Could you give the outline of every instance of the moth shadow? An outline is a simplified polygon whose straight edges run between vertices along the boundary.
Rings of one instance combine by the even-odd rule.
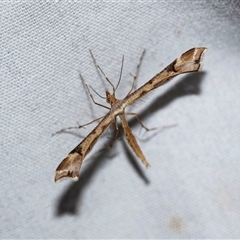
[[[182,79],[170,88],[164,93],[160,96],[158,97],[145,108],[146,109],[139,114],[138,114],[141,120],[146,119],[149,117],[151,117],[152,113],[153,113],[168,106],[169,104],[178,99],[189,95],[200,95],[201,93],[201,85],[203,81],[206,74],[206,72],[196,72],[198,73],[187,74],[189,75],[183,77]],[[138,123],[136,119],[132,118],[129,122],[129,126],[133,126]]]
[[[82,204],[80,204],[82,196],[86,187],[91,183],[91,180],[95,173],[98,169],[101,169],[101,166],[110,158],[114,158],[112,157],[113,153],[114,152],[110,150],[106,150],[106,148],[102,148],[102,149],[91,157],[91,161],[82,170],[80,174],[79,179],[77,182],[71,182],[71,183],[66,190],[59,198],[58,201],[55,211],[55,217],[59,217],[65,214],[76,215],[78,212],[78,207]],[[109,139],[106,144],[106,145],[112,141]]]
[[[96,171],[101,169],[101,165],[105,163],[112,153],[111,149],[106,151],[101,151],[91,157],[91,162],[85,167],[81,173],[77,182],[72,182],[65,192],[60,197],[57,204],[55,215],[59,217],[65,214],[70,214],[74,215],[78,213],[78,206],[80,206],[81,198],[85,189],[90,182]],[[189,74],[181,79],[181,80],[151,103],[152,104],[139,114],[140,119],[145,119],[151,115],[154,112],[167,106],[172,102],[179,98],[189,95],[197,95],[201,94],[201,84],[205,75],[204,71],[199,73]],[[138,161],[136,158],[127,146],[125,141],[123,141],[125,152],[131,164],[140,178],[142,178],[145,183],[149,185],[149,181],[137,162]],[[132,126],[138,123],[134,117],[129,121],[129,125]],[[108,139],[106,145],[110,145],[113,139]],[[122,130],[120,133],[121,138],[123,137]]]
[[[146,185],[150,184],[150,182],[146,175],[144,170],[140,167],[140,163],[142,166],[142,164],[138,158],[137,160],[137,158],[129,148],[127,145],[128,145],[125,140],[123,134],[121,134],[121,140],[123,144],[124,148],[125,155],[127,156],[127,159],[132,166],[135,171],[139,177],[143,180]]]
[[[152,103],[149,104],[149,107],[146,107],[145,110],[138,114],[140,119],[142,120],[151,117],[152,113],[153,113],[168,106],[171,103],[179,98],[190,95],[197,95],[201,94],[201,85],[203,80],[206,73],[204,72],[196,72],[198,73],[189,74],[181,79],[181,80],[174,85],[170,88],[163,94],[155,99]],[[138,174],[144,180],[146,184],[150,184],[149,183],[148,179],[147,179],[139,166],[136,161],[138,161],[131,151],[129,151],[129,149],[125,142],[123,141],[125,143],[124,146],[126,154],[127,154],[131,164],[135,169]],[[133,117],[129,122],[128,120],[130,127],[131,127],[135,125],[139,125],[138,121]],[[154,134],[158,134],[157,132]]]

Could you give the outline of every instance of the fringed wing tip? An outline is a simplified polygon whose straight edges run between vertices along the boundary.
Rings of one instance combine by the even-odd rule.
[[[178,72],[182,73],[191,72],[198,72],[201,66],[201,61],[203,54],[206,50],[206,48],[204,47],[197,47],[195,48],[190,49],[184,53],[178,58],[174,61],[174,65],[173,66],[175,71]]]
[[[206,47],[199,47],[200,51],[200,55],[199,59],[200,65],[198,69],[199,72],[202,68],[202,62],[201,61],[207,49]]]
[[[148,168],[152,166],[148,163],[146,164],[145,165],[146,168]]]
[[[70,172],[65,170],[63,171],[57,171],[55,172],[55,176],[54,180],[55,182],[59,182],[67,178],[72,178],[73,181],[78,181],[79,177],[78,178],[78,173]]]
[[[76,181],[78,180],[78,176],[82,163],[82,157],[76,152],[74,153],[70,153],[59,165],[56,170],[55,175],[55,179],[54,177],[55,182],[58,182],[66,178],[72,178],[72,180]]]

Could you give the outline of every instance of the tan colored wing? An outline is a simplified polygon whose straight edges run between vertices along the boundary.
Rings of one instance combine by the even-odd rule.
[[[146,167],[150,166],[150,165],[146,159],[144,155],[135,138],[132,132],[124,115],[120,115],[120,117],[122,121],[122,125],[124,132],[124,133],[129,144],[131,148],[136,155],[143,163]]]
[[[151,91],[152,90],[164,84],[170,80],[175,76],[185,73],[190,72],[196,72],[200,69],[201,63],[201,58],[203,54],[206,49],[205,47],[197,47],[189,50],[176,59],[164,69],[161,72],[156,75],[146,83],[134,92],[130,94],[127,98],[124,99],[124,103],[126,107],[127,106],[133,103],[140,98]]]

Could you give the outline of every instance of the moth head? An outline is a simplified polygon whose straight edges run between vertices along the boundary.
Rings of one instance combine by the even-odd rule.
[[[116,101],[116,99],[113,93],[112,95],[110,92],[106,91],[106,99],[107,103],[108,103],[112,106]]]

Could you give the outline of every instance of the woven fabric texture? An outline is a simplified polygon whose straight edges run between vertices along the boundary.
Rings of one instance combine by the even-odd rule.
[[[31,239],[61,238],[104,239],[112,238],[145,239],[152,238],[240,238],[240,117],[239,113],[240,79],[239,67],[240,45],[240,6],[238,1],[42,1],[32,3],[28,1],[2,1],[0,8],[0,77],[0,153],[1,169],[0,238]],[[102,96],[107,89],[111,92],[111,87],[97,71],[90,54],[91,49],[98,63],[113,84],[117,84],[123,54],[124,60],[122,79],[116,95],[122,99],[131,87],[132,78],[142,52],[146,51],[135,87],[139,87],[188,49],[201,45],[208,49],[204,57],[201,72],[179,76],[130,107],[130,111],[138,113],[143,123],[148,127],[158,127],[155,131],[145,132],[134,117],[128,117],[129,123],[151,167],[146,169],[130,150],[121,134],[112,149],[101,151],[102,147],[110,143],[113,132],[111,126],[99,140],[83,164],[78,182],[65,181],[55,184],[53,180],[55,170],[60,162],[93,128],[94,124],[70,133],[51,135],[62,128],[84,124],[107,113],[105,109],[93,104],[78,74]],[[107,105],[105,101],[93,93],[95,101]]]

